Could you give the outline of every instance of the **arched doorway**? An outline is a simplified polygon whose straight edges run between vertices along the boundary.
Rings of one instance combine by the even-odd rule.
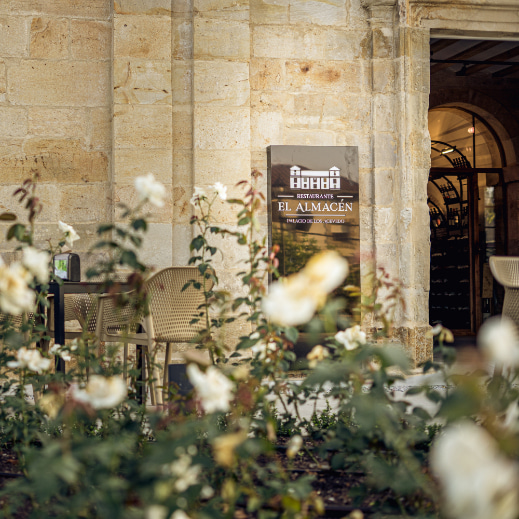
[[[431,109],[429,113],[429,130],[431,138],[431,168],[427,191],[431,226],[431,270],[429,308],[431,324],[441,323],[459,334],[469,334],[477,332],[484,319],[499,311],[493,288],[493,281],[488,265],[488,259],[492,254],[505,254],[505,208],[503,188],[502,169],[506,164],[501,143],[489,124],[476,114],[464,108],[448,106]]]

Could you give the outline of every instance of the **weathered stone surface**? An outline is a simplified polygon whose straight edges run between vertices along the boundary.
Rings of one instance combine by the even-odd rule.
[[[303,130],[291,127],[287,124],[288,128],[284,132],[283,144],[288,145],[329,146],[336,146],[336,136],[333,131],[311,130]]]
[[[171,184],[172,180],[172,151],[169,149],[154,149],[150,150],[146,149],[116,149],[114,154],[115,168],[115,181],[118,183],[125,183],[132,182],[136,177],[150,173],[154,175],[155,179],[165,184]]]
[[[344,0],[327,1],[311,0],[303,2],[295,2],[290,4],[289,11],[290,23],[294,24],[301,23],[316,25],[331,25],[338,26],[345,25],[347,21],[347,8],[350,4]]]
[[[28,56],[28,36],[29,30],[27,25],[31,22],[26,18],[16,16],[0,16],[0,50],[2,57],[24,57]]]
[[[86,109],[80,108],[75,109],[61,108],[31,107],[28,110],[28,133],[34,136],[43,137],[56,137],[80,139],[85,141],[88,128],[88,114]]]
[[[173,109],[173,147],[176,149],[192,149],[193,141],[193,117],[192,108],[189,106],[180,106]]]
[[[323,62],[316,62],[310,61],[291,61],[286,63],[286,78],[288,87],[293,91],[320,92],[326,91],[333,92],[346,92],[351,93],[361,91],[363,86],[362,68],[358,63],[354,62],[327,61]]]
[[[192,215],[193,207],[190,202],[192,190],[190,187],[191,182],[185,183],[187,184],[177,183],[176,182],[172,190],[173,208],[173,221],[175,225],[181,224],[188,225]],[[187,242],[190,243],[191,239]]]
[[[4,103],[6,100],[7,83],[6,72],[6,66],[4,61],[0,59],[0,103]]]
[[[365,32],[351,31],[329,27],[312,27],[261,25],[254,27],[252,32],[253,52],[254,57],[314,60],[354,60],[368,55],[367,36]]]
[[[110,82],[110,69],[108,64],[97,62],[71,61],[54,61],[24,60],[9,67],[8,84],[8,98],[12,104],[25,105],[86,107],[107,105],[109,100]]]
[[[205,18],[224,18],[227,20],[249,20],[249,0],[193,0],[193,6],[196,12],[201,14]]]
[[[249,79],[249,67],[247,63],[222,61],[203,61],[197,60],[194,66],[194,101],[197,103],[218,106],[243,106],[249,104],[249,94],[250,90]]]
[[[373,95],[374,120],[374,127],[381,132],[395,132],[394,98],[392,96],[380,95]]]
[[[171,148],[172,144],[172,118],[171,107],[166,105],[148,105],[144,106],[136,105],[116,105],[114,112],[114,143],[116,148]]]
[[[34,17],[31,22],[30,56],[33,58],[43,58],[50,59],[55,58],[62,59],[68,57],[68,21],[64,19],[59,19],[43,17]]]
[[[201,149],[233,149],[248,148],[250,144],[250,110],[239,108],[226,108],[222,109],[218,108],[204,108],[195,108],[194,147]]]
[[[93,108],[89,110],[91,133],[89,143],[92,148],[97,149],[111,150],[112,146],[112,119],[111,110],[104,107],[100,108]]]
[[[111,42],[112,28],[111,24],[107,22],[84,20],[70,20],[70,41],[71,55],[73,59],[82,59],[103,60],[110,59],[111,53]]]
[[[283,114],[279,112],[260,112],[251,116],[251,144],[253,149],[264,149],[270,145],[275,145],[283,142],[284,120]]]
[[[173,247],[172,234],[172,227],[170,223],[151,223],[144,238],[143,245],[139,255],[140,259],[148,265],[158,268],[163,268],[172,265],[172,251]]]
[[[193,72],[191,63],[185,64],[180,61],[173,61],[172,80],[172,99],[174,104],[190,104],[192,99]]]
[[[294,106],[295,96],[290,95],[288,92],[277,92],[253,91],[251,94],[251,109],[255,112],[269,112],[278,111],[287,114],[293,114],[295,110]]]
[[[0,5],[0,13],[13,13],[27,15],[44,15],[71,16],[77,18],[84,18],[107,19],[110,15],[111,6],[109,1],[105,0],[8,0],[3,0]]]
[[[397,154],[397,142],[395,134],[388,134],[377,132],[375,135],[374,163],[376,168],[393,168],[396,166]]]
[[[120,104],[171,104],[171,64],[165,61],[129,60],[118,59],[114,61],[114,102]]]
[[[250,55],[250,29],[248,23],[231,21],[215,20],[211,20],[196,18],[194,24],[195,37],[194,40],[194,54],[195,58],[214,57],[248,59]]]
[[[384,59],[383,61],[373,61],[372,66],[373,87],[373,91],[376,92],[386,93],[393,92],[395,87],[395,67],[393,63]]]
[[[24,108],[8,107],[0,107],[0,140],[3,140],[7,138],[20,138],[25,136],[27,132],[27,112]]]
[[[393,179],[395,175],[395,171],[392,169],[378,169],[380,168],[374,170],[374,203],[381,206],[389,206],[394,203],[393,186]]]
[[[193,56],[193,21],[190,19],[186,20],[182,19],[172,19],[172,55],[174,59],[191,59]]]
[[[251,88],[254,90],[269,90],[278,91],[285,90],[286,86],[285,81],[286,72],[285,71],[285,60],[275,59],[253,58],[250,63],[250,78]]]
[[[172,0],[114,0],[114,12],[117,14],[134,14],[157,15],[170,15],[172,10]]]
[[[390,207],[375,207],[374,212],[375,242],[378,244],[389,242],[394,242],[396,239],[396,216],[393,209]]]
[[[166,16],[148,16],[126,15],[117,15],[114,20],[114,57],[119,58],[129,57],[153,59],[167,59],[171,58],[171,19]]]
[[[196,185],[212,185],[218,181],[231,188],[241,181],[250,178],[251,163],[250,152],[247,150],[234,150],[230,151],[214,150],[198,150],[195,156],[195,160],[194,164],[196,173]]]
[[[2,167],[6,160],[6,168],[13,167],[18,171],[22,170],[23,174],[33,170],[39,172],[41,176],[41,181],[47,182],[70,183],[77,183],[82,182],[87,183],[104,181],[108,180],[109,161],[106,152],[85,150],[80,141],[65,139],[49,139],[36,138],[25,141],[22,154],[3,158]]]
[[[191,18],[193,14],[193,0],[171,0],[171,5],[174,17],[181,18],[179,17]]]
[[[250,17],[252,22],[259,25],[264,24],[289,24],[289,0],[250,0]]]
[[[93,183],[88,185],[74,184],[61,186],[60,218],[64,221],[69,222],[103,222],[109,220],[111,211],[109,200],[111,196],[110,191],[110,187],[108,183]]]
[[[389,58],[393,56],[393,29],[390,27],[377,27],[373,29],[372,42],[372,55],[374,59],[381,58]]]
[[[172,228],[172,242],[183,246],[173,247],[172,260],[172,265],[184,266],[188,264],[190,256],[189,246],[184,246],[190,244],[192,237],[191,233],[192,231],[192,226],[188,224],[181,225],[176,223]]]

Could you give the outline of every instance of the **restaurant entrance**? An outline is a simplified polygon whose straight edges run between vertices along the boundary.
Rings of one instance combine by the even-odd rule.
[[[474,113],[464,109],[449,107],[433,109],[429,114],[429,128],[431,136],[431,167],[427,193],[430,216],[431,244],[431,266],[429,308],[431,325],[441,323],[459,335],[476,333],[484,319],[498,312],[497,304],[498,298],[494,291],[493,281],[488,262],[490,255],[505,253],[505,210],[502,175],[502,155],[500,143],[488,124]]]

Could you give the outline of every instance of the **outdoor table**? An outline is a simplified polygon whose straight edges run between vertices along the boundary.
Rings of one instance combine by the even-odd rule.
[[[54,315],[54,334],[55,344],[63,345],[65,342],[65,303],[64,298],[65,294],[99,294],[105,282],[100,281],[85,281],[75,282],[65,281],[59,285],[56,281],[49,283],[48,295],[53,295]],[[56,371],[65,372],[65,361],[57,355]],[[126,283],[119,283],[120,291],[127,291],[131,287]]]

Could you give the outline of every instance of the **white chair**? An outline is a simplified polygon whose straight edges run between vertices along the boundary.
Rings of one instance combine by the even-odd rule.
[[[494,277],[505,289],[505,295],[503,305],[502,314],[514,321],[519,329],[519,257],[495,256],[491,256],[489,260],[490,268]]]

